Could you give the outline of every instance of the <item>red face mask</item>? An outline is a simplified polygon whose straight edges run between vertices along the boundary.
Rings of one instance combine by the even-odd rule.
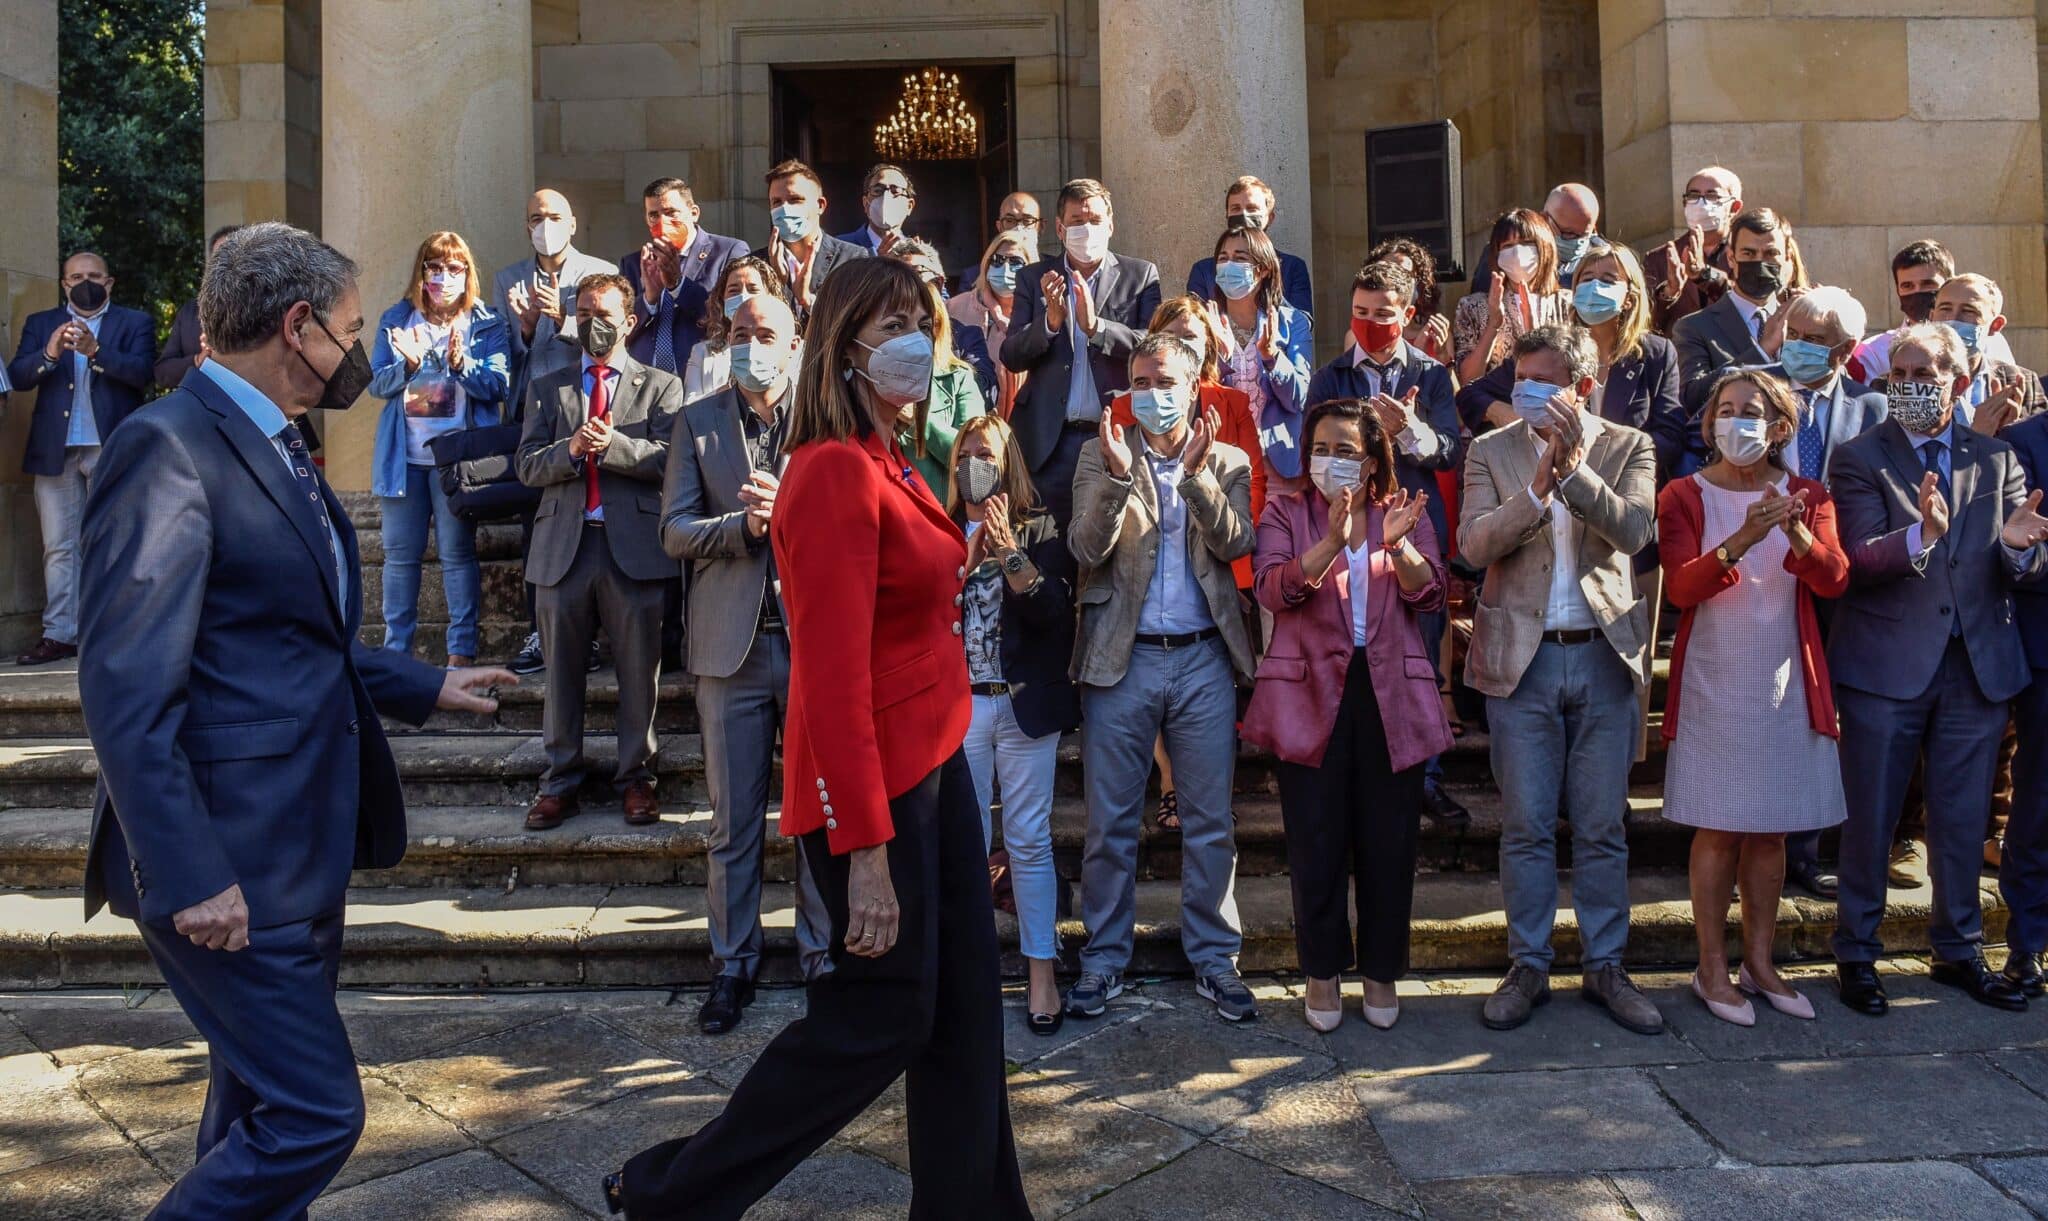
[[[1351,333],[1363,351],[1372,352],[1383,350],[1400,338],[1404,329],[1399,323],[1355,318],[1351,321]]]

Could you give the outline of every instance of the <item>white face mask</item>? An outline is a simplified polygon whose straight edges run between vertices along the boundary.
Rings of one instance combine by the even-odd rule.
[[[1311,481],[1326,498],[1333,500],[1346,488],[1359,486],[1362,480],[1362,464],[1361,460],[1340,458],[1327,455],[1312,455],[1309,461]]]
[[[1100,261],[1107,252],[1109,243],[1109,225],[1105,222],[1086,222],[1066,225],[1062,232],[1063,244],[1070,258],[1091,265]]]
[[[459,298],[463,293],[466,283],[466,273],[435,273],[428,276],[427,283],[430,292],[437,300],[449,301]]]
[[[1497,258],[1499,269],[1516,285],[1526,285],[1534,276],[1538,262],[1538,254],[1535,246],[1527,243],[1519,243],[1500,248]]]
[[[540,221],[530,228],[530,239],[534,249],[542,256],[552,258],[559,254],[568,246],[571,235],[572,223],[564,218]]]
[[[868,202],[867,215],[872,225],[878,230],[889,231],[899,230],[910,212],[911,202],[907,197],[885,194]]]
[[[1759,418],[1723,417],[1715,421],[1714,429],[1716,446],[1720,453],[1736,466],[1749,467],[1766,457],[1769,445],[1768,434],[1769,421]]]
[[[921,332],[911,332],[874,347],[854,341],[872,354],[867,370],[850,369],[849,374],[859,374],[873,385],[877,395],[893,406],[900,407],[923,400],[929,396],[934,362],[933,339]]]

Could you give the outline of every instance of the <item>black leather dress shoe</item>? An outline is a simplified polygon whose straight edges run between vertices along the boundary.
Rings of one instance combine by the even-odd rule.
[[[1846,1006],[1857,1012],[1872,1016],[1882,1016],[1888,1012],[1888,1000],[1874,963],[1845,962],[1838,964],[1838,985],[1840,998]]]
[[[708,996],[700,1008],[698,1018],[700,1030],[707,1035],[720,1035],[728,1032],[739,1024],[745,1007],[755,998],[755,987],[752,981],[728,975],[721,975],[714,979]]]
[[[1468,809],[1454,798],[1436,778],[1425,778],[1423,795],[1423,811],[1432,820],[1448,830],[1460,830],[1470,825],[1471,817]]]
[[[2014,950],[2009,955],[2000,976],[2027,997],[2041,997],[2048,989],[2048,973],[2044,973],[2041,953]]]
[[[609,1215],[619,1215],[625,1210],[622,1185],[622,1172],[615,1172],[604,1177],[602,1181],[602,1192]]]
[[[1982,1004],[2008,1011],[2018,1012],[2027,1009],[2026,995],[2014,983],[1989,968],[1982,955],[1978,954],[1971,959],[1955,961],[1935,961],[1930,968],[1930,978],[1937,982],[1958,988]]]
[[[1838,876],[1814,863],[1803,862],[1788,867],[1786,877],[1787,881],[1817,898],[1832,901],[1838,897]]]

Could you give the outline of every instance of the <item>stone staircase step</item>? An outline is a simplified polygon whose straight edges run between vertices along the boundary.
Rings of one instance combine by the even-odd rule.
[[[381,888],[351,892],[341,981],[350,987],[657,986],[703,983],[710,972],[704,890],[686,886],[536,886],[513,889]],[[104,912],[87,923],[76,890],[0,893],[0,988],[153,985],[159,978],[132,924]],[[1495,971],[1506,965],[1506,930],[1497,878],[1446,874],[1417,878],[1411,958],[1416,970]],[[1683,871],[1665,870],[1632,875],[1631,965],[1678,965],[1695,961],[1695,942]],[[1235,891],[1245,936],[1240,965],[1246,972],[1296,969],[1288,880],[1283,878],[1245,878]],[[1138,884],[1135,975],[1186,973],[1179,943],[1178,886],[1161,879]],[[1782,901],[1777,914],[1777,953],[1787,958],[1827,956],[1833,905],[1801,898]],[[784,982],[795,977],[792,886],[773,882],[765,887],[766,978]],[[1930,891],[1894,891],[1882,932],[1887,953],[1924,952]],[[1559,970],[1577,963],[1579,946],[1567,879],[1560,896],[1555,945]],[[1021,975],[1013,918],[997,914],[1007,975]],[[1984,889],[1986,938],[2002,938],[2006,915],[1993,885]],[[1079,922],[1065,916],[1060,929],[1069,968],[1084,934]]]
[[[358,887],[703,884],[713,824],[709,804],[671,802],[662,822],[650,827],[627,827],[615,801],[586,806],[581,814],[553,832],[523,830],[524,805],[422,806],[408,810],[408,854],[396,868],[357,873]],[[0,888],[57,889],[78,885],[85,864],[91,817],[90,809],[26,807],[0,811]],[[1471,826],[1449,833],[1424,821],[1417,854],[1423,869],[1444,872],[1490,872],[1498,866],[1501,818],[1499,795],[1490,789],[1453,790],[1474,811]],[[1280,876],[1287,872],[1285,834],[1277,798],[1247,795],[1235,805],[1239,877]],[[1629,831],[1631,862],[1635,868],[1683,867],[1691,831],[1659,818],[1659,796],[1647,788],[1634,796]],[[1062,877],[1078,881],[1087,822],[1085,805],[1077,795],[1058,798],[1053,817],[1054,864]],[[1138,863],[1140,878],[1173,880],[1181,875],[1180,837],[1148,823],[1141,832]],[[794,879],[794,846],[779,834],[776,811],[771,810],[763,873],[773,881]],[[1560,836],[1560,860],[1570,861],[1568,830]]]

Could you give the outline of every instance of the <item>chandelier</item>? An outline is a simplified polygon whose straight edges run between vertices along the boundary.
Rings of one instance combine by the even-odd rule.
[[[978,124],[961,95],[959,76],[928,67],[904,78],[903,93],[892,116],[875,127],[874,140],[877,153],[887,159],[900,161],[966,159],[978,153]]]

